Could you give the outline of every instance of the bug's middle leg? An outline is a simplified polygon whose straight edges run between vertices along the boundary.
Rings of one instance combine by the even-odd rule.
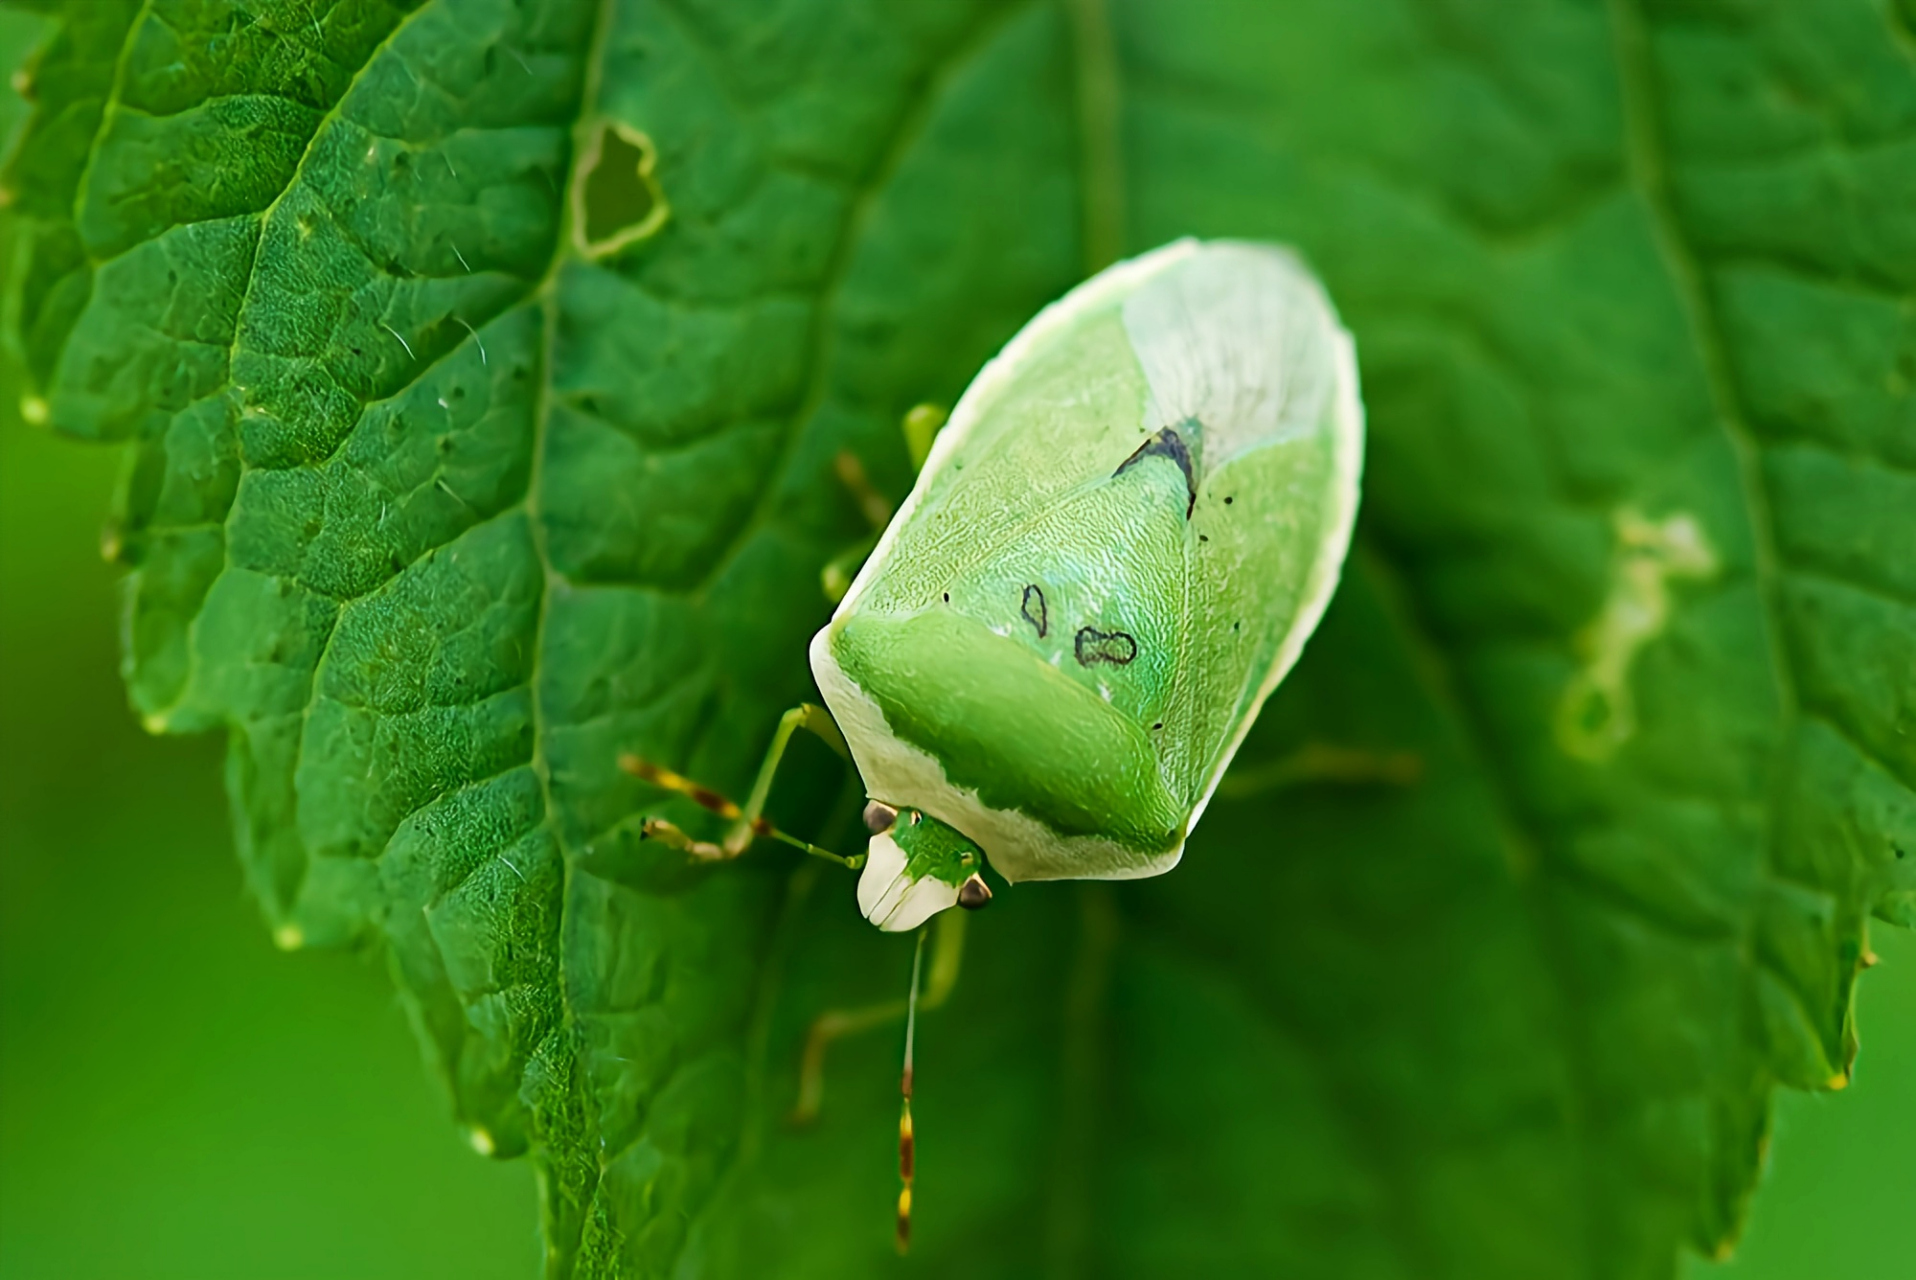
[[[871,527],[870,533],[831,559],[821,572],[821,584],[828,600],[835,604],[843,599],[860,567],[875,547],[893,513],[892,504],[871,484],[863,464],[854,453],[842,450],[834,460],[834,470],[841,484],[851,493]],[[914,474],[922,469],[936,435],[946,421],[946,411],[932,404],[920,404],[905,413],[901,424]]]
[[[822,1105],[826,1053],[835,1040],[897,1021],[907,1014],[907,1000],[898,999],[850,1009],[830,1009],[813,1019],[801,1056],[798,1098],[788,1119],[802,1125],[815,1119]],[[961,970],[968,913],[960,911],[944,911],[934,918],[931,962],[924,989],[917,1004],[922,1012],[940,1008],[955,987]]]
[[[1413,785],[1422,779],[1423,759],[1413,752],[1381,752],[1317,743],[1309,743],[1285,755],[1228,772],[1217,788],[1222,798],[1243,798],[1269,791],[1315,783]]]

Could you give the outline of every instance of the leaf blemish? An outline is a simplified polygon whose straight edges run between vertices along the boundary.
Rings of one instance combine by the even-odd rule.
[[[1643,646],[1665,630],[1671,611],[1670,580],[1679,578],[1700,579],[1714,576],[1720,564],[1694,516],[1680,513],[1658,522],[1626,507],[1613,515],[1616,543],[1612,556],[1610,588],[1597,616],[1576,639],[1583,662],[1564,690],[1555,719],[1555,735],[1560,748],[1575,758],[1593,762],[1605,760],[1636,732],[1636,712],[1628,680],[1632,663]]]
[[[657,151],[648,135],[610,120],[600,125],[582,154],[572,187],[572,216],[574,245],[582,255],[599,259],[656,234],[669,218],[669,206],[654,173]]]

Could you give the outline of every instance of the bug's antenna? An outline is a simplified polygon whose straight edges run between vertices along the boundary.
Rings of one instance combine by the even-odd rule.
[[[902,1185],[897,1205],[896,1226],[896,1247],[901,1256],[909,1249],[911,1225],[912,1189],[915,1157],[913,1128],[910,1105],[913,1088],[913,1054],[916,1015],[923,955],[928,926],[921,926],[916,944],[908,1002],[905,1044],[901,1085],[902,1103],[899,1136],[899,1166]]]

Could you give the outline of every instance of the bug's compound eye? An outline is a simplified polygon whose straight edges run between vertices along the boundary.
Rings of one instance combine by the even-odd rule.
[[[975,872],[961,884],[958,893],[958,905],[968,910],[977,910],[988,904],[993,896],[990,888],[981,875]]]
[[[924,815],[920,812],[916,810],[911,810],[907,813],[909,826],[917,827],[923,820]]]
[[[862,816],[865,825],[872,834],[879,834],[891,830],[898,818],[898,809],[874,800],[868,802],[864,808]]]

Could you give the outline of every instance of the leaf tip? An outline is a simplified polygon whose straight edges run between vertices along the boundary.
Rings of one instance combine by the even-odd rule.
[[[19,411],[21,419],[28,424],[36,427],[46,425],[50,417],[50,408],[47,401],[42,397],[30,394],[22,397],[19,403]]]
[[[497,1148],[494,1138],[484,1127],[475,1126],[468,1130],[467,1137],[472,1148],[481,1156],[490,1157],[496,1153]]]
[[[284,951],[292,952],[301,949],[305,944],[306,939],[303,929],[297,924],[287,923],[275,928],[272,935],[275,945]]]
[[[1845,1072],[1840,1072],[1831,1076],[1826,1083],[1828,1089],[1832,1091],[1840,1091],[1846,1088],[1850,1081],[1849,1075]]]

